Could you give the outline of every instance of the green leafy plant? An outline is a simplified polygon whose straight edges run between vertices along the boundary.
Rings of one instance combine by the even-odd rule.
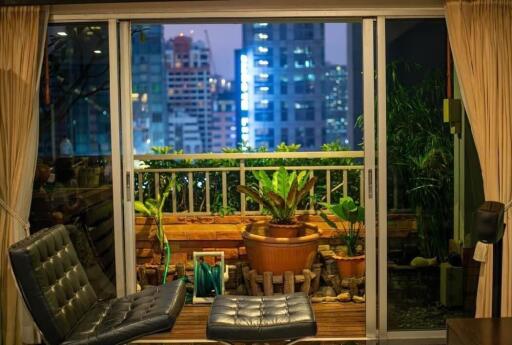
[[[351,197],[347,196],[341,198],[338,204],[321,203],[325,208],[340,219],[344,225],[348,222],[348,228],[345,228],[341,235],[341,239],[347,244],[347,256],[356,256],[357,252],[356,248],[360,238],[360,230],[364,227],[365,211],[364,207],[357,205]],[[339,229],[335,222],[332,221],[324,211],[320,211],[320,215],[328,225],[335,229]]]
[[[154,219],[157,226],[156,236],[160,245],[160,250],[165,250],[164,259],[165,264],[162,284],[165,284],[167,276],[171,253],[169,243],[164,231],[162,222],[163,220],[163,207],[170,193],[176,186],[176,179],[170,179],[164,189],[162,195],[158,195],[156,199],[152,198],[147,198],[144,202],[138,201],[133,202],[136,211]]]
[[[240,167],[240,161],[236,159],[218,159],[212,153],[212,159],[200,160],[178,159],[167,159],[155,160],[149,159],[138,162],[136,167],[142,176],[134,181],[134,195],[137,200],[141,193],[144,199],[155,196],[155,174],[150,172],[144,172],[144,169],[169,169],[235,167]],[[362,159],[349,157],[335,157],[331,158],[267,158],[249,159],[245,161],[246,167],[255,168],[261,167],[318,166],[345,166],[362,165]],[[210,195],[214,196],[211,201],[211,211],[216,214],[221,213],[230,214],[231,210],[227,212],[221,211],[223,204],[222,193],[222,177],[220,172],[210,172],[210,182],[206,184],[206,174],[194,173],[194,196],[194,211],[201,212],[206,212],[206,200],[200,196],[205,195],[207,186],[210,190]],[[176,212],[187,212],[189,205],[187,185],[188,181],[187,174],[177,172],[176,177],[176,185],[182,187],[181,192],[176,194]],[[240,183],[238,173],[228,173],[229,182],[227,193],[229,207],[233,212],[240,211],[240,198],[237,197],[236,185]],[[325,201],[327,185],[326,174],[318,173],[315,185],[314,200]],[[353,195],[359,195],[360,179],[360,171],[351,168],[348,172],[348,194]],[[226,147],[221,151],[225,153],[259,153],[269,151],[265,146],[259,147],[238,146],[231,148]],[[151,147],[151,154],[183,154],[183,150],[175,150],[171,147]],[[344,151],[350,149],[337,142],[332,142],[322,146],[322,151]],[[295,152],[300,150],[300,144],[280,145],[274,149],[278,152]],[[331,198],[336,200],[343,195],[343,182],[331,187]],[[331,181],[343,181],[343,172],[333,170],[331,174]],[[258,184],[258,182],[252,174],[246,174],[246,185]],[[259,206],[250,199],[246,210],[257,211]],[[170,206],[168,202],[165,206],[165,211],[170,212]],[[160,184],[160,188],[163,188],[164,184]]]
[[[387,66],[387,93],[387,145],[388,167],[388,203],[393,210],[409,210],[416,213],[416,217],[420,252],[422,256],[431,258],[435,256],[441,261],[446,259],[448,248],[447,243],[453,228],[453,139],[448,126],[442,120],[442,100],[445,96],[445,82],[442,71],[428,68],[414,63],[404,62],[394,62]]]
[[[290,173],[282,166],[275,172],[274,172],[271,179],[265,171],[253,171],[253,175],[259,183],[261,187],[256,187],[240,185],[237,188],[238,192],[246,194],[255,201],[263,206],[272,216],[271,222],[275,224],[295,224],[294,216],[299,203],[306,197],[316,181],[316,177],[309,177],[307,171],[302,171],[298,174],[294,171]]]

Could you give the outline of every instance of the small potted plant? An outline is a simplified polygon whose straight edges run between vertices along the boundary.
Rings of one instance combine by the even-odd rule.
[[[163,208],[170,193],[176,186],[176,179],[170,179],[163,191],[162,195],[158,195],[157,199],[149,198],[143,202],[139,201],[134,201],[134,207],[136,211],[141,213],[148,217],[153,218],[157,226],[156,235],[158,242],[158,246],[154,247],[154,251],[164,252],[161,262],[157,263],[165,265],[162,280],[162,284],[166,284],[168,272],[170,262],[171,252],[169,243],[163,228]],[[151,234],[149,235],[152,237],[155,235]]]
[[[365,212],[364,207],[357,205],[351,197],[347,196],[341,198],[338,204],[334,204],[322,203],[321,205],[341,220],[344,228],[340,233],[340,237],[347,249],[346,253],[339,253],[334,257],[337,263],[339,274],[343,277],[362,277],[365,273],[365,260],[364,249],[357,250],[361,240],[360,234],[364,227],[364,222]],[[321,211],[320,215],[330,227],[340,230],[335,222],[332,221],[325,212]]]
[[[316,177],[309,177],[306,171],[303,171],[298,174],[294,171],[289,174],[284,167],[280,167],[278,171],[274,172],[271,180],[265,171],[253,171],[253,174],[260,184],[260,187],[255,187],[240,185],[236,188],[240,193],[244,193],[261,205],[271,214],[272,218],[267,225],[267,236],[283,238],[289,238],[299,236],[305,224],[296,221],[295,215],[298,205],[309,193],[316,181]]]
[[[242,234],[250,266],[258,272],[272,272],[276,274],[282,274],[288,270],[300,275],[304,269],[310,269],[316,256],[320,237],[319,229],[316,225],[300,222],[295,217],[296,210],[301,201],[305,199],[316,182],[316,177],[310,177],[306,171],[298,173],[294,172],[288,173],[284,167],[280,167],[271,178],[263,171],[255,171],[254,175],[259,183],[260,187],[237,186],[238,191],[247,195],[255,201],[261,204],[272,217],[271,221],[261,221],[248,224]]]

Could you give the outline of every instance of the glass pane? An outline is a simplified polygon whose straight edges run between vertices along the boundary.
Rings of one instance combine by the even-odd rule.
[[[33,231],[59,224],[66,225],[78,255],[97,294],[102,298],[107,298],[115,295],[115,275],[112,194],[109,89],[108,30],[104,23],[68,23],[48,26],[47,50],[41,81],[39,140],[37,169],[34,184],[30,221]]]
[[[446,76],[447,66],[447,36],[444,19],[404,20],[386,20],[387,78],[387,149],[388,165],[387,169],[388,231],[388,330],[444,329],[447,317],[472,316],[474,304],[471,297],[473,270],[468,266],[464,249],[466,245],[464,236],[460,237],[454,223],[454,137],[450,132],[450,126],[443,122],[443,100],[446,96],[447,84]]]
[[[364,268],[364,226],[360,223],[354,225],[350,240],[346,235],[350,225],[329,214],[339,229],[335,229],[316,214],[324,202],[338,204],[342,197],[351,197],[357,206],[363,206],[362,98],[362,23],[339,23],[248,22],[217,24],[138,24],[132,26],[132,94],[134,121],[135,200],[147,203],[163,195],[166,186],[175,178],[176,186],[163,204],[161,223],[171,248],[169,275],[164,279],[167,254],[154,234],[158,226],[137,214],[137,270],[140,285],[157,284],[164,280],[183,278],[188,280],[191,294],[193,284],[205,279],[195,279],[193,252],[212,250],[223,251],[230,278],[224,285],[228,294],[255,293],[244,281],[243,267],[253,267],[240,232],[249,217],[265,220],[269,213],[253,199],[246,198],[237,191],[237,184],[259,187],[253,172],[272,174],[281,167],[316,176],[318,180],[313,190],[297,206],[297,215],[322,229],[322,254],[310,268],[318,273],[317,284],[310,291],[316,301],[330,302],[324,315],[328,318],[350,309],[355,318],[336,331],[338,335],[364,336],[364,273],[340,272],[336,257],[359,256],[359,269]],[[224,153],[263,153],[263,158],[228,159]],[[170,154],[155,161],[146,154]],[[275,283],[274,292],[283,292],[283,283]],[[200,266],[206,270],[217,261],[212,260]],[[206,159],[198,159],[196,153],[210,153]],[[296,159],[297,152],[307,153]],[[294,285],[299,290],[301,282]]]

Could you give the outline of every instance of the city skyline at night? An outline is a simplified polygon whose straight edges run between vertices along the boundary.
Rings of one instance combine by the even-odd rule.
[[[357,104],[360,100],[348,101],[349,94],[356,94],[349,84],[361,72],[349,70],[348,65],[353,57],[348,54],[348,27],[360,24],[320,23],[249,23],[244,24],[196,24],[140,25],[134,28],[143,34],[133,36],[133,80],[138,82],[133,84],[135,151],[139,153],[149,152],[152,146],[171,146],[186,153],[219,152],[226,146],[233,147],[241,144],[256,148],[264,146],[273,151],[280,143],[301,145],[302,150],[319,150],[324,143],[335,141],[347,146],[354,146],[353,120],[347,116],[357,112],[349,104]],[[246,65],[241,69],[241,60],[245,59]]]

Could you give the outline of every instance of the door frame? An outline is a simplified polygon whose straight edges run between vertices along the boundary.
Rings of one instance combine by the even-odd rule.
[[[363,70],[367,71],[363,78],[363,102],[365,115],[364,126],[365,145],[373,148],[371,153],[365,150],[365,174],[367,191],[372,191],[372,198],[365,192],[367,232],[366,245],[366,262],[377,262],[377,265],[367,265],[367,280],[366,321],[366,339],[386,338],[395,339],[426,337],[446,337],[446,331],[387,331],[387,210],[386,189],[386,121],[385,20],[391,18],[443,18],[444,12],[443,7],[346,9],[341,4],[329,10],[323,10],[282,6],[276,9],[251,12],[236,5],[227,13],[185,2],[154,5],[131,3],[133,9],[129,11],[113,11],[106,5],[60,5],[52,7],[49,23],[88,22],[107,22],[109,37],[109,58],[113,188],[116,272],[117,294],[122,295],[136,291],[134,214],[133,207],[133,154],[127,147],[133,147],[132,128],[131,87],[130,20],[182,20],[187,17],[192,21],[227,21],[231,19],[279,18],[284,19],[302,18],[332,20],[362,18],[371,23],[372,36],[369,36],[370,24],[363,25],[363,43],[370,47],[373,53],[363,52]],[[377,89],[370,81],[377,72]],[[376,124],[374,102],[376,95],[378,103]],[[375,151],[375,139],[380,150]],[[372,94],[371,102],[365,93]],[[176,6],[182,6],[181,11],[176,11]],[[370,120],[366,112],[373,114]],[[373,27],[376,20],[376,32]],[[377,158],[377,171],[375,164]]]
[[[376,29],[377,47],[376,55],[377,59],[377,134],[378,160],[377,164],[378,176],[378,198],[377,203],[378,213],[377,217],[378,229],[378,288],[379,294],[377,308],[378,306],[378,337],[385,339],[435,339],[446,338],[447,333],[446,330],[404,330],[388,331],[388,265],[387,261],[388,255],[388,238],[387,219],[388,215],[387,186],[387,120],[386,57],[386,20],[391,18],[388,16],[378,16]],[[408,16],[403,19],[426,18],[415,16]],[[432,18],[439,18],[439,16],[433,16]]]
[[[378,330],[376,309],[377,303],[377,272],[376,265],[367,263],[376,263],[377,258],[376,253],[376,217],[375,160],[375,91],[374,30],[375,18],[364,18],[362,24],[362,59],[363,87],[363,124],[364,170],[365,186],[364,190],[365,202],[365,252],[366,270],[365,291],[366,299],[365,303],[366,309],[366,335],[368,339],[373,339],[377,338],[377,328]]]
[[[134,175],[133,170],[133,116],[131,100],[131,20],[125,20],[119,22],[120,28],[120,68],[122,125],[123,139],[123,177],[125,194],[124,199],[124,222],[126,289],[128,293],[134,292],[136,287],[135,225],[135,216],[133,205],[132,188]],[[369,18],[360,18],[362,27],[362,54],[363,90],[364,136],[365,215],[365,253],[367,262],[376,262],[376,221],[375,164],[375,108],[374,104],[375,94],[374,31],[375,17]],[[377,339],[377,315],[376,311],[377,299],[377,270],[376,265],[366,265],[366,284],[365,291],[366,297],[365,310],[366,326],[366,339]],[[280,17],[285,20],[296,17]],[[324,17],[314,18],[320,20],[327,19]]]
[[[137,288],[136,284],[136,250],[135,215],[133,201],[134,168],[133,151],[133,119],[131,95],[132,93],[131,68],[131,21],[119,21],[120,76],[121,94],[120,96],[122,113],[121,128],[123,134],[122,138],[123,172],[122,174],[124,190],[123,200],[124,206],[124,234],[125,256],[125,268],[126,290],[128,294],[135,292]]]

